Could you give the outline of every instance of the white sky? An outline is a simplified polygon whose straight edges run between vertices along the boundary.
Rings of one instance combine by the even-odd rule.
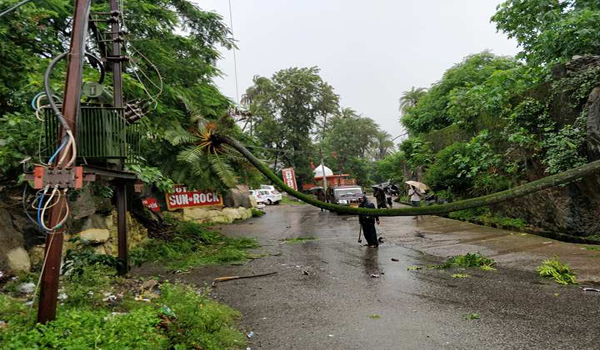
[[[399,123],[398,100],[402,92],[414,86],[427,87],[441,78],[444,71],[468,55],[488,49],[498,55],[513,55],[517,54],[516,41],[508,40],[503,33],[497,33],[494,24],[489,21],[501,0],[243,0],[231,0],[234,34],[240,50],[236,52],[240,97],[251,84],[254,75],[271,77],[274,72],[284,68],[319,66],[322,76],[340,96],[342,107],[351,107],[360,113],[373,119],[385,130],[396,136],[404,132]],[[218,67],[227,75],[216,81],[223,93],[236,100],[233,55],[231,51],[223,51],[223,58]],[[192,0],[203,9],[219,12],[229,26],[228,0]]]

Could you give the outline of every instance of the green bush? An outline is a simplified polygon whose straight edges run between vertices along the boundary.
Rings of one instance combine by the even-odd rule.
[[[213,350],[237,348],[245,344],[244,334],[239,332],[236,328],[236,322],[240,315],[237,311],[211,300],[204,294],[200,294],[188,287],[165,284],[161,286],[161,296],[160,301],[169,307],[167,314],[168,319],[163,324],[166,334],[176,349],[198,349]]]
[[[483,195],[506,189],[510,186],[510,181],[499,172],[502,162],[502,157],[494,151],[491,145],[490,135],[487,131],[483,131],[466,143],[455,143],[445,148],[438,153],[434,162],[425,175],[425,181],[435,190],[449,189],[454,193],[460,196]]]

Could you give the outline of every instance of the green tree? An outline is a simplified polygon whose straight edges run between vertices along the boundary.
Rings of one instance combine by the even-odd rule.
[[[535,65],[546,64],[570,59],[573,55],[596,54],[600,53],[600,2],[593,0],[508,0],[499,5],[496,14],[491,18],[496,24],[498,30],[504,32],[511,38],[515,38],[523,50],[518,56]]]
[[[387,138],[376,123],[372,119],[358,115],[353,110],[347,109],[343,109],[340,115],[333,117],[329,124],[329,128],[323,140],[323,148],[328,157],[328,162],[336,172],[347,173],[356,178],[360,184],[369,184],[371,175],[373,155],[378,155],[380,145],[385,153],[389,148],[389,143],[386,142],[389,136],[386,132]],[[379,140],[384,144],[378,144]]]
[[[416,106],[419,100],[425,96],[428,91],[424,88],[416,88],[413,86],[411,90],[403,92],[399,100],[400,106],[400,112],[404,115],[410,109]]]
[[[374,142],[373,151],[373,156],[374,160],[378,161],[383,159],[394,152],[395,146],[394,142],[392,141],[392,137],[387,131],[381,130],[376,133]]]
[[[252,96],[250,111],[256,117],[255,130],[255,136],[261,146],[282,151],[275,153],[274,165],[276,169],[280,162],[285,166],[295,167],[297,176],[301,182],[312,180],[312,172],[309,165],[311,157],[316,151],[313,145],[311,137],[321,133],[321,127],[326,125],[328,119],[338,111],[339,96],[334,93],[333,88],[321,78],[317,67],[309,68],[290,68],[276,72],[270,79],[265,77],[255,77],[253,86],[246,91],[246,95]]]
[[[432,86],[413,108],[409,108],[406,113],[401,119],[402,124],[406,127],[410,134],[414,135],[442,128],[452,124],[456,118],[451,113],[450,109],[453,96],[463,94],[477,86],[482,84],[499,72],[519,67],[520,63],[513,58],[497,56],[489,52],[484,52],[468,56],[460,63],[447,70],[440,81]]]
[[[197,176],[188,162],[174,156],[186,150],[187,146],[180,142],[175,142],[177,137],[196,127],[199,119],[213,121],[225,115],[232,102],[220,93],[212,81],[220,74],[215,62],[220,58],[219,47],[227,49],[233,46],[232,38],[220,15],[202,10],[187,0],[131,0],[124,3],[123,18],[126,34],[123,54],[131,58],[124,66],[124,95],[127,102],[142,101],[147,116],[138,122],[142,128],[142,166],[137,170],[158,167],[164,175],[178,182],[197,187],[223,187],[222,175],[209,166],[203,176]],[[73,3],[55,0],[46,0],[42,2],[32,2],[3,18],[0,24],[0,61],[4,67],[0,73],[0,123],[4,126],[0,132],[0,178],[13,180],[20,171],[20,160],[30,156],[37,162],[39,133],[42,126],[36,119],[30,105],[31,99],[42,90],[42,74],[52,58],[68,50]],[[106,46],[91,34],[87,44],[88,51],[98,56],[106,54]],[[64,63],[58,66],[53,76],[52,84],[59,97],[64,83]],[[98,12],[108,12],[110,3],[106,0],[93,1],[92,16],[99,17]],[[97,81],[98,71],[86,64],[83,79]],[[93,32],[102,33],[110,31],[106,23],[95,22],[99,27]],[[110,86],[112,77],[108,75],[105,85]],[[237,132],[235,127],[228,130],[233,133]],[[205,164],[209,164],[208,158],[204,158]]]

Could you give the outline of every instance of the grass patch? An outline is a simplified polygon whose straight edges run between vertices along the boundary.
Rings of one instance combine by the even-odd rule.
[[[316,237],[310,236],[308,237],[301,237],[284,239],[283,242],[291,244],[304,243],[308,241],[315,240],[316,240]]]
[[[485,226],[511,228],[521,229],[526,226],[526,222],[524,220],[517,218],[502,217],[492,214],[489,208],[476,208],[474,209],[468,209],[449,213],[449,218],[457,220],[471,222],[484,225]]]
[[[585,246],[585,249],[589,251],[600,251],[600,246]]]
[[[296,205],[304,205],[307,204],[303,202],[294,198],[291,198],[287,196],[282,196],[281,204]]]
[[[539,272],[540,277],[547,278],[551,278],[557,283],[563,285],[573,285],[578,284],[576,279],[576,275],[570,268],[567,264],[561,262],[556,258],[554,259],[544,260],[541,265],[537,269],[538,274]]]
[[[252,215],[252,217],[260,217],[266,214],[265,213],[265,212],[257,208],[253,208],[251,209]]]
[[[246,238],[230,238],[216,232],[210,231],[198,224],[190,222],[179,222],[174,225],[172,237],[168,240],[153,239],[149,240],[139,247],[131,250],[131,259],[133,263],[139,265],[144,262],[151,261],[164,263],[168,270],[187,270],[196,266],[241,262],[248,260],[248,249],[258,248],[257,240]]]
[[[451,277],[456,278],[467,278],[471,276],[467,274],[456,273],[451,275],[453,276]]]
[[[469,320],[479,320],[481,318],[479,313],[470,313],[466,315],[466,319]]]
[[[368,318],[375,319],[381,319],[381,316],[378,314],[372,314],[368,316],[370,317]]]
[[[0,329],[0,343],[3,349],[9,350],[26,349],[105,349],[110,350],[127,349],[238,349],[245,345],[244,334],[237,329],[238,312],[209,298],[206,293],[200,293],[187,286],[171,284],[160,284],[160,295],[148,302],[135,301],[136,290],[119,289],[124,281],[119,279],[96,267],[88,267],[79,275],[63,276],[63,291],[68,297],[58,305],[57,319],[44,325],[34,324],[35,308],[30,316],[29,309],[22,301],[5,295],[0,295],[0,319],[6,322],[6,326]],[[104,281],[98,285],[89,278],[102,276]],[[106,295],[120,296],[108,301]]]

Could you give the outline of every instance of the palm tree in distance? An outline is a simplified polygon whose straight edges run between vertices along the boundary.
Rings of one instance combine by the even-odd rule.
[[[418,102],[428,91],[424,88],[415,88],[414,86],[408,91],[403,92],[401,98],[399,99],[400,105],[400,110],[403,115],[410,109],[416,106]]]

